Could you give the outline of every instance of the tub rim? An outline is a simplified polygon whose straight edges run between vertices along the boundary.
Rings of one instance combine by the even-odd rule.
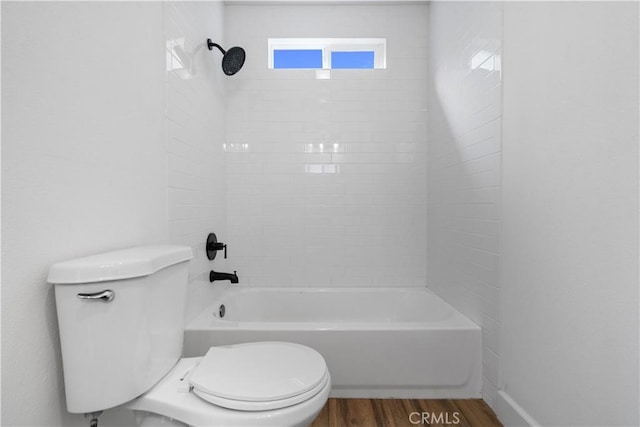
[[[475,322],[467,317],[428,287],[422,286],[382,287],[372,286],[317,287],[295,286],[260,286],[235,285],[229,286],[217,295],[215,299],[192,320],[186,325],[185,330],[195,331],[210,330],[231,331],[235,330],[252,331],[312,331],[316,332],[337,331],[380,331],[451,330],[466,330],[473,331],[482,329]],[[308,322],[296,321],[283,321],[279,322],[265,321],[233,321],[221,319],[215,315],[226,294],[231,293],[235,294],[264,292],[267,291],[340,293],[345,292],[363,291],[377,293],[390,292],[424,292],[437,299],[441,303],[447,305],[453,315],[446,319],[437,321],[411,322],[368,322],[312,321]]]

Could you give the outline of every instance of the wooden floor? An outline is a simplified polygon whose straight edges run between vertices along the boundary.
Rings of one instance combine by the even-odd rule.
[[[501,427],[502,425],[490,407],[482,399],[453,400],[383,399],[330,399],[327,403],[311,427],[341,427],[345,426],[380,427],[423,426],[434,426],[449,427],[453,426],[470,427]]]

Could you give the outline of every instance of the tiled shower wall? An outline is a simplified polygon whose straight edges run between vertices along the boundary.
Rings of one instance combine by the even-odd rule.
[[[500,226],[502,82],[501,69],[502,25],[502,4],[487,2],[432,2],[430,6],[429,27],[429,79],[428,222],[429,243],[428,256],[428,286],[483,328],[483,398],[495,407],[498,381],[499,347],[498,343],[499,315],[498,307],[500,286],[499,277],[500,250],[499,239]]]
[[[213,265],[207,260],[204,248],[207,234],[212,231],[224,235],[226,228],[226,165],[223,148],[225,126],[224,77],[219,65],[220,57],[206,48],[206,38],[221,40],[223,33],[223,2],[166,2],[164,6],[164,26],[166,49],[166,123],[168,158],[168,229],[170,242],[192,246],[195,258],[190,262],[187,314],[187,320],[200,312],[213,290],[208,281],[207,272]]]
[[[383,286],[426,285],[426,141],[427,5],[331,5],[227,5],[225,11],[226,46],[243,46],[248,54],[244,68],[227,82],[227,135],[225,148],[228,162],[228,236],[230,269],[237,270],[242,283],[251,285],[322,286],[368,285]],[[315,70],[268,70],[267,65],[267,41],[268,37],[387,37],[387,70],[332,70],[330,79],[316,79]]]

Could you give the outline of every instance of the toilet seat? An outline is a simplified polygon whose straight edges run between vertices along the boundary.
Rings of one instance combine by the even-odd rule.
[[[214,347],[210,349],[190,375],[189,383],[193,386],[193,392],[202,399],[219,406],[231,409],[247,411],[262,411],[282,408],[300,403],[312,397],[325,387],[329,380],[329,376],[325,361],[319,353],[308,347],[294,343],[278,342],[256,342],[236,345]]]
[[[162,380],[141,396],[127,403],[125,407],[134,411],[141,416],[148,414],[152,417],[157,415],[178,421],[189,426],[200,427],[308,427],[326,404],[331,388],[330,374],[326,386],[315,395],[304,401],[294,405],[272,410],[258,411],[246,411],[229,409],[210,403],[196,395],[191,389],[188,378],[188,373],[193,372],[203,357],[188,357],[180,359],[174,367]],[[164,425],[165,419],[163,423],[153,422],[153,426]]]
[[[284,399],[269,401],[248,401],[228,399],[205,393],[194,388],[194,393],[201,398],[208,402],[225,408],[243,411],[264,411],[278,409],[292,406],[305,401],[311,398],[321,391],[326,385],[329,380],[328,370],[321,382],[314,388],[304,393]]]

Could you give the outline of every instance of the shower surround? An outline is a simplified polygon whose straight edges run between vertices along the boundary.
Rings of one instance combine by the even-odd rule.
[[[501,287],[499,266],[501,261],[500,234],[501,227],[502,95],[502,30],[503,4],[498,2],[432,2],[429,8],[429,79],[428,222],[429,245],[427,259],[428,287],[483,328],[483,398],[494,407],[498,391],[500,313],[498,307]]]
[[[242,71],[227,82],[227,130],[228,238],[233,269],[238,270],[242,284],[264,286],[389,286],[426,285],[426,141],[427,5],[370,5],[366,7],[339,5],[227,5],[225,9],[226,42],[246,48],[247,60]],[[378,70],[331,70],[331,79],[316,79],[316,70],[274,70],[267,67],[267,40],[271,37],[387,37],[387,68]]]

